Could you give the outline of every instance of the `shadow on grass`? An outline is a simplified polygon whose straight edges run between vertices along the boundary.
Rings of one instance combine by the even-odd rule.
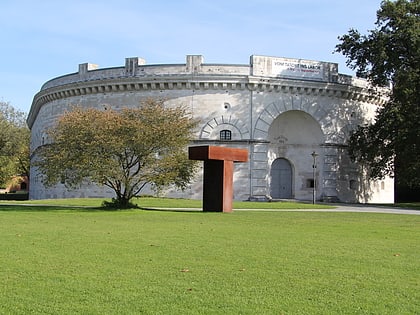
[[[65,211],[88,212],[103,212],[116,211],[120,211],[120,210],[104,208],[104,207],[69,206],[47,205],[4,205],[0,204],[0,212],[14,211],[15,212],[36,212],[59,211]]]
[[[66,212],[64,211],[79,212],[118,212],[130,210],[150,211],[157,212],[174,212],[197,213],[203,213],[203,211],[195,209],[168,208],[164,208],[142,207],[121,209],[111,208],[99,206],[98,207],[84,206],[71,206],[49,205],[36,205],[32,204],[24,205],[20,205],[0,204],[0,212],[52,212],[59,211]]]
[[[204,211],[193,208],[189,209],[185,208],[186,209],[180,208],[161,208],[147,207],[143,207],[139,206],[138,209],[140,210],[158,212],[175,212],[194,213],[221,213],[219,212],[204,212]]]
[[[409,209],[416,210],[420,211],[420,202],[414,202],[410,203],[398,203],[393,206],[404,209]]]

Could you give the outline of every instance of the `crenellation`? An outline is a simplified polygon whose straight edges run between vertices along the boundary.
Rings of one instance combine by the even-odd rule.
[[[90,71],[98,69],[100,67],[97,64],[85,63],[81,64],[79,64],[79,69],[78,74],[79,72],[80,77],[86,77],[87,73]]]

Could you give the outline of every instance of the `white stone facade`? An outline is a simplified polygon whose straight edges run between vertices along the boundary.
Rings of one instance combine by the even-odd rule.
[[[236,164],[234,179],[234,199],[239,200],[272,198],[283,199],[312,200],[315,185],[316,200],[387,203],[394,200],[393,180],[389,178],[379,181],[367,181],[362,167],[351,162],[347,154],[346,143],[350,132],[360,124],[372,123],[377,108],[386,102],[386,96],[370,96],[366,81],[338,74],[338,65],[334,63],[263,56],[251,56],[249,65],[204,64],[202,55],[187,55],[186,64],[148,65],[140,58],[126,58],[125,66],[101,69],[91,64],[81,64],[77,73],[61,76],[46,82],[35,96],[27,121],[31,131],[31,153],[46,142],[45,130],[61,115],[73,105],[101,108],[109,107],[116,108],[136,106],[143,100],[151,97],[163,99],[168,106],[179,105],[187,106],[196,118],[202,120],[193,145],[220,145],[248,149],[250,162]],[[81,197],[113,197],[113,192],[105,188],[87,184],[79,189],[68,191],[61,183],[52,188],[45,188],[36,169],[31,168],[30,195],[32,199]],[[165,195],[200,199],[203,193],[200,174],[185,192],[168,189]],[[317,154],[314,170],[312,152]]]

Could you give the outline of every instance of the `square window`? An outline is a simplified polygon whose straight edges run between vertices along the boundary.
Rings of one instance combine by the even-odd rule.
[[[307,179],[306,183],[306,187],[309,188],[314,188],[314,179]]]

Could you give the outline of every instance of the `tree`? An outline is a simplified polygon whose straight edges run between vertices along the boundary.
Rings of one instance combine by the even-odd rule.
[[[347,65],[356,70],[358,75],[366,78],[372,82],[373,86],[391,86],[390,101],[384,106],[378,109],[374,124],[367,126],[360,126],[351,137],[349,143],[350,153],[354,160],[365,164],[369,169],[371,178],[380,179],[387,175],[396,176],[397,186],[420,188],[420,130],[419,126],[420,116],[419,96],[420,80],[420,0],[403,0],[391,1],[387,0],[382,2],[377,14],[376,29],[368,31],[368,35],[361,35],[357,30],[351,29],[346,35],[339,37],[340,42],[336,47],[336,51],[347,57]]]
[[[7,102],[0,101],[0,185],[3,186],[7,185],[12,178],[17,175],[24,175],[29,177],[29,144],[30,132],[25,121],[25,113],[17,110]]]
[[[50,186],[63,181],[67,187],[77,187],[86,180],[110,187],[116,195],[113,202],[116,207],[129,207],[131,198],[139,194],[146,185],[150,184],[156,189],[173,184],[180,188],[184,189],[192,177],[194,170],[194,163],[188,160],[186,149],[197,123],[183,107],[167,108],[162,101],[149,99],[136,108],[126,108],[119,111],[111,109],[101,110],[92,108],[86,109],[77,107],[61,116],[55,126],[49,129],[47,133],[51,143],[43,146],[39,150],[36,165],[44,176],[44,185]]]

